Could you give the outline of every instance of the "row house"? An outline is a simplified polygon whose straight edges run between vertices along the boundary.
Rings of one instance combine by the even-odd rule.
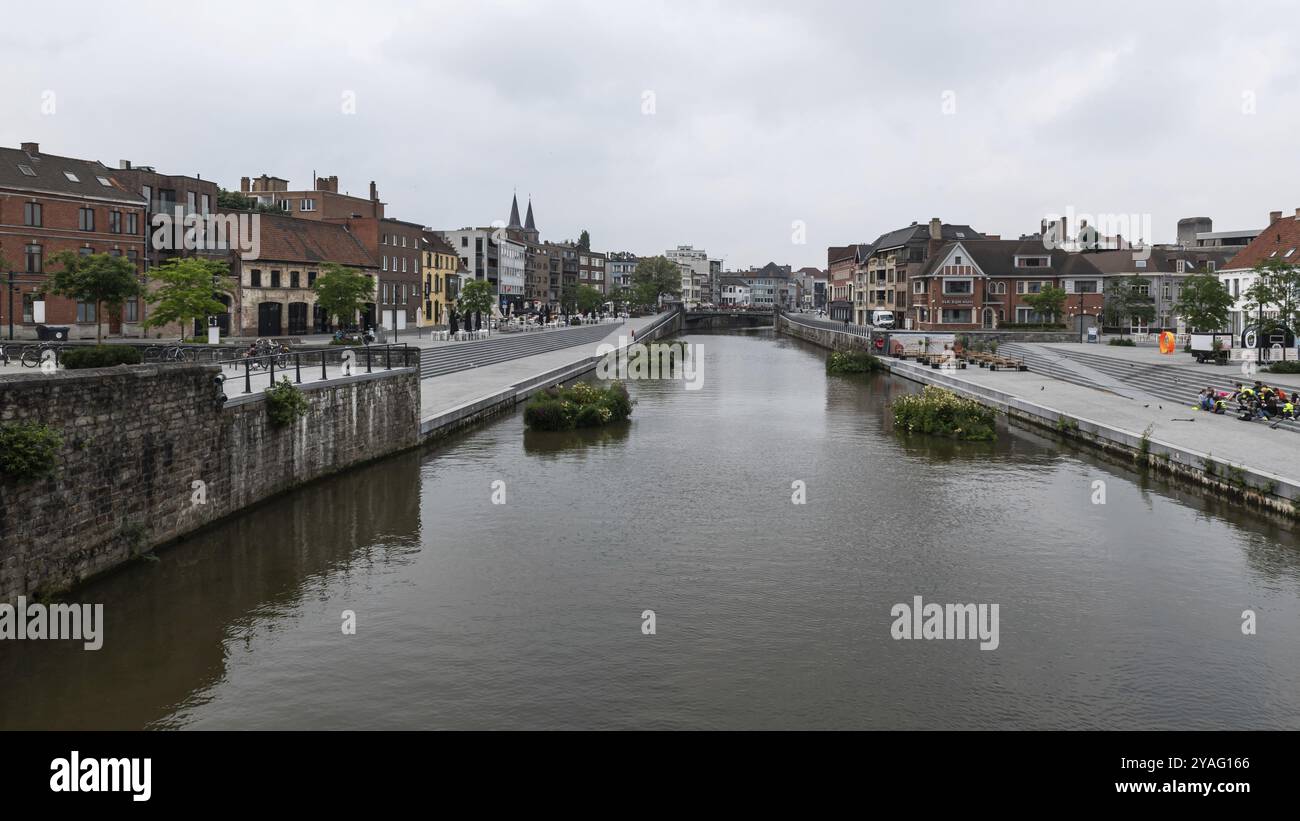
[[[1187,277],[1197,274],[1215,274],[1239,249],[1220,247],[1186,247],[1157,245],[1151,248],[1130,248],[1085,252],[1088,259],[1104,276],[1103,293],[1108,292],[1116,282],[1132,283],[1139,293],[1152,299],[1154,314],[1151,320],[1139,317],[1128,317],[1124,331],[1144,334],[1154,328],[1186,331],[1185,324],[1175,309],[1180,296],[1182,284]]]
[[[357,271],[374,281],[373,297],[358,317],[351,318],[368,328],[375,324],[381,272],[376,258],[359,238],[344,225],[325,221],[303,220],[281,215],[262,214],[258,222],[260,252],[257,260],[246,260],[233,253],[237,291],[234,296],[235,325],[240,335],[263,337],[330,332],[333,321],[316,305],[316,294],[312,287],[325,263],[335,263]]]
[[[720,277],[720,287],[719,301],[720,305],[736,307],[747,306],[751,304],[751,289],[746,279],[740,276],[725,274]]]
[[[910,226],[883,234],[869,246],[867,252],[858,254],[854,264],[853,311],[854,323],[861,325],[870,324],[874,311],[888,311],[894,315],[895,327],[906,327],[906,320],[919,321],[917,312],[910,310],[912,288],[909,283],[910,275],[923,267],[934,252],[945,243],[985,238],[967,225],[949,225],[934,217],[926,226],[913,222]]]
[[[392,332],[419,325],[422,320],[422,243],[424,230],[422,225],[387,217],[326,217],[323,222],[344,227],[354,236],[378,263],[379,269],[377,308],[378,324]]]
[[[626,289],[633,287],[633,275],[640,260],[635,253],[628,252],[611,252],[607,255],[609,283],[611,291],[621,288]]]
[[[0,255],[7,263],[6,279],[9,291],[0,302],[0,326],[12,338],[35,338],[38,324],[69,325],[71,338],[95,338],[99,310],[105,311],[103,326],[110,335],[138,327],[145,314],[140,300],[134,298],[118,308],[85,303],[49,294],[48,277],[51,257],[64,251],[85,255],[105,253],[130,259],[142,277],[147,253],[147,225],[148,203],[144,197],[113,177],[113,172],[100,162],[41,153],[38,143],[29,142],[16,149],[0,147]]]
[[[607,272],[607,257],[606,253],[587,250],[581,250],[579,256],[578,285],[587,285],[597,290],[603,295],[608,293]]]
[[[112,173],[113,178],[129,190],[139,193],[147,204],[145,223],[149,232],[145,262],[146,272],[176,258],[195,256],[229,264],[232,245],[228,236],[206,238],[198,247],[191,248],[175,241],[175,234],[169,239],[165,236],[175,223],[184,224],[184,219],[193,215],[205,216],[219,213],[218,197],[220,189],[216,182],[195,176],[161,173],[151,166],[136,164],[124,159]],[[206,320],[196,318],[193,328],[181,329],[177,324],[150,330],[168,339],[184,334],[199,337],[206,334]],[[215,292],[214,297],[225,304],[226,310],[215,317],[222,336],[230,335],[231,294]],[[124,335],[144,335],[146,330],[137,322],[123,322]]]
[[[855,287],[855,274],[859,266],[864,263],[871,251],[871,246],[866,244],[856,244],[847,246],[832,246],[828,248],[828,280],[827,313],[830,318],[837,321],[849,322],[854,321]]]
[[[1103,307],[1102,272],[1089,261],[1087,254],[1045,249],[1040,237],[1019,240],[971,239],[943,243],[909,278],[911,319],[916,329],[951,331],[993,329],[1009,324],[1042,323],[1053,320],[1040,314],[1025,299],[1050,286],[1061,288],[1068,294],[1066,310],[1073,313],[1079,328],[1096,325]]]
[[[1273,261],[1289,265],[1300,265],[1300,208],[1296,208],[1294,215],[1285,215],[1280,210],[1269,213],[1268,226],[1247,245],[1231,257],[1217,273],[1221,282],[1235,298],[1230,313],[1231,331],[1239,333],[1260,319],[1259,313],[1253,315],[1248,311],[1249,301],[1245,295],[1258,277],[1254,270],[1257,266]],[[1276,318],[1276,311],[1263,310],[1263,318]]]
[[[666,250],[664,257],[677,264],[682,271],[681,290],[681,301],[689,307],[709,302],[713,297],[712,275],[715,269],[720,270],[720,264],[716,266],[712,265],[707,253],[704,249],[696,249],[690,245],[680,245],[673,249]]]
[[[352,218],[382,219],[385,215],[385,205],[380,199],[375,181],[370,181],[368,197],[354,196],[346,192],[338,193],[338,176],[321,177],[313,174],[312,188],[290,190],[288,180],[263,174],[255,178],[241,177],[240,191],[260,205],[279,209],[288,215],[303,219],[322,221]]]
[[[421,238],[422,264],[422,294],[423,304],[421,313],[421,326],[443,326],[449,322],[449,312],[454,306],[459,290],[459,277],[462,266],[455,249],[433,231],[425,230]]]

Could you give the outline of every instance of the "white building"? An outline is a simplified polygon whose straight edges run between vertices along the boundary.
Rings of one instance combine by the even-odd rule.
[[[1246,294],[1257,278],[1254,267],[1274,261],[1289,265],[1300,265],[1300,208],[1296,208],[1294,216],[1283,216],[1283,211],[1270,212],[1268,227],[1231,259],[1217,272],[1219,280],[1235,299],[1230,312],[1231,331],[1239,333],[1258,320],[1261,312],[1251,313],[1247,311],[1248,301]],[[1277,311],[1266,309],[1261,311],[1264,318],[1277,318]],[[1283,318],[1289,326],[1294,318]]]
[[[720,295],[720,304],[728,306],[747,306],[751,304],[751,288],[742,278],[722,276],[719,281]]]
[[[683,269],[682,282],[682,301],[688,308],[711,301],[713,292],[711,272],[713,269],[706,251],[689,245],[680,245],[675,249],[671,249],[665,252],[664,256],[677,264]]]

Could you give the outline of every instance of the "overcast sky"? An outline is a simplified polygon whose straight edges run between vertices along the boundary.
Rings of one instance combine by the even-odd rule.
[[[1034,229],[1046,212],[1151,214],[1156,241],[1171,240],[1180,216],[1210,216],[1218,230],[1262,227],[1269,211],[1300,208],[1300,12],[1285,2],[962,3],[648,2],[251,3],[38,3],[23,24],[0,29],[0,145],[37,141],[48,153],[151,165],[166,173],[196,173],[236,189],[241,175],[273,174],[306,188],[313,172],[340,177],[340,188],[364,195],[373,178],[391,216],[445,229],[507,218],[511,192],[532,197],[542,238],[564,240],[588,228],[596,249],[652,253],[691,243],[736,268],[768,262],[825,267],[827,245],[870,241],[886,230],[935,217],[1010,237]]]

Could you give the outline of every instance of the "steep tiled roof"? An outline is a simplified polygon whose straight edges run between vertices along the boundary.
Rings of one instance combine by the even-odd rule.
[[[98,161],[76,159],[36,152],[30,154],[22,149],[0,148],[0,188],[11,188],[111,200],[138,205],[146,204],[142,196],[131,191],[115,179],[111,170]],[[98,180],[102,177],[110,183],[106,186]],[[76,176],[75,181],[67,176],[69,172]],[[20,166],[31,170],[32,174],[27,174]]]
[[[1250,269],[1271,259],[1276,259],[1288,264],[1300,264],[1300,215],[1284,216],[1273,222],[1257,237],[1237,254],[1223,267],[1231,270]]]
[[[931,275],[943,262],[951,250],[960,243],[977,266],[988,276],[1029,276],[1036,275],[1048,277],[1071,276],[1098,276],[1102,274],[1089,259],[1090,255],[1071,253],[1058,249],[1047,251],[1040,239],[1020,240],[991,240],[977,239],[952,242],[946,244],[929,258],[918,275],[923,276]],[[1035,268],[1015,267],[1016,256],[1049,256],[1049,266]]]
[[[375,268],[378,264],[356,237],[340,224],[268,214],[260,214],[260,260],[291,262],[333,262],[348,266]]]

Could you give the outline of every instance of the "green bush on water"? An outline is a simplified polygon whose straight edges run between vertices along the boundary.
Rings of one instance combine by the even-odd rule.
[[[831,374],[856,373],[865,373],[879,370],[883,367],[881,361],[871,353],[856,351],[849,352],[841,351],[832,352],[826,362],[826,373]]]
[[[933,386],[925,386],[920,394],[905,395],[890,403],[896,428],[912,433],[918,433],[972,441],[993,440],[996,435],[996,411],[975,401],[960,397],[951,391]]]
[[[527,426],[534,430],[555,431],[594,427],[627,420],[632,410],[632,404],[625,386],[619,381],[606,388],[600,388],[590,384],[580,382],[568,387],[552,387],[535,395],[525,408],[524,419]]]

